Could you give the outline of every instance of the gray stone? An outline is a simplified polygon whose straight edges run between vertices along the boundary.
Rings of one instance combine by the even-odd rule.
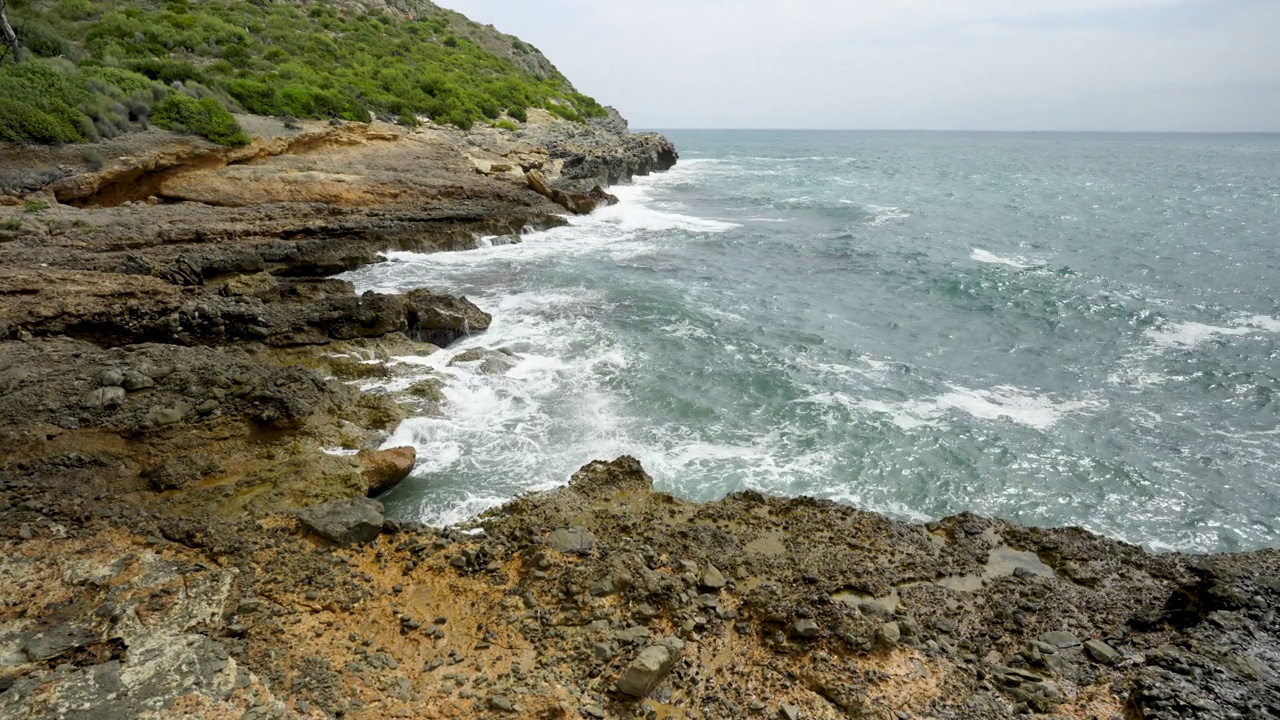
[[[123,381],[123,385],[126,390],[131,392],[154,387],[156,383],[150,376],[135,370],[129,370],[124,373]]]
[[[372,541],[380,534],[384,521],[382,504],[374,500],[362,497],[349,500],[335,500],[298,511],[298,517],[303,526],[320,536],[340,545],[348,545]]]
[[[897,622],[889,622],[881,625],[878,629],[876,635],[876,643],[882,647],[889,648],[896,647],[901,638],[901,631]]]
[[[648,637],[649,635],[649,630],[643,626],[636,625],[617,632],[614,636],[617,641],[624,644],[632,644]]]
[[[46,631],[34,633],[23,637],[23,651],[31,661],[36,662],[44,661],[79,646],[84,645],[99,639],[98,635],[88,630],[68,625],[61,625]]]
[[[1062,650],[1077,647],[1081,645],[1080,641],[1074,634],[1064,631],[1048,631],[1037,638],[1042,642],[1058,650]]]
[[[117,387],[122,385],[124,381],[124,374],[118,370],[112,369],[104,370],[100,377],[100,384],[105,387]]]
[[[813,619],[807,618],[799,618],[794,622],[793,631],[793,635],[803,638],[813,638],[818,636],[820,631],[817,623]]]
[[[595,541],[594,535],[589,531],[582,528],[563,528],[554,531],[547,536],[546,543],[554,549],[564,553],[586,555],[592,551]]]
[[[616,653],[614,646],[609,643],[597,642],[592,645],[592,651],[593,655],[598,662],[606,662],[612,659]]]
[[[702,576],[701,582],[701,586],[706,588],[718,590],[726,586],[726,581],[722,573],[713,564],[708,564]]]
[[[642,651],[617,681],[616,686],[620,692],[638,698],[642,698],[662,681],[679,659],[685,645],[679,638],[668,637],[658,644],[649,646]]]
[[[778,709],[777,718],[780,720],[800,720],[801,716],[801,712],[798,707],[791,705],[783,705]]]
[[[1121,654],[1113,648],[1104,642],[1095,639],[1091,639],[1084,642],[1083,646],[1086,653],[1093,660],[1098,663],[1105,665],[1113,665],[1117,663],[1121,660]]]
[[[124,398],[126,393],[123,388],[116,386],[107,386],[95,390],[89,393],[83,401],[83,406],[91,408],[103,408],[117,406]]]
[[[495,695],[488,698],[488,705],[493,709],[504,712],[515,712],[515,703],[508,697],[500,695]]]

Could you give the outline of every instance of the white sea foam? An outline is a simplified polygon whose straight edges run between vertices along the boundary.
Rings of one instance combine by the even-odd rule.
[[[900,220],[910,217],[910,213],[898,207],[890,206],[866,205],[865,209],[873,214],[872,219],[868,223],[873,226],[880,226],[895,220]]]
[[[909,400],[893,402],[862,398],[853,398],[841,392],[816,394],[805,400],[821,404],[838,404],[849,408],[888,416],[892,423],[905,430],[942,425],[949,411],[958,411],[983,420],[1004,420],[1040,430],[1048,430],[1067,414],[1099,406],[1098,402],[1091,400],[1057,400],[1050,396],[1011,386],[998,386],[988,389],[973,389],[952,385],[952,390],[928,399]]]
[[[970,257],[973,261],[989,264],[996,264],[1022,270],[1042,267],[1044,263],[1031,260],[1018,256],[1007,257],[995,254],[980,248],[973,248]]]
[[[1148,330],[1146,334],[1156,346],[1164,348],[1193,348],[1207,341],[1224,337],[1252,335],[1262,333],[1280,333],[1280,319],[1259,315],[1236,318],[1227,326],[1219,326],[1193,322],[1174,323]]]

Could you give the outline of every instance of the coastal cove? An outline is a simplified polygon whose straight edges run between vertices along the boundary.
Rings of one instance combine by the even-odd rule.
[[[663,490],[702,502],[741,490],[832,499],[919,523],[967,510],[1038,526],[1074,525],[1158,550],[1219,551],[1274,547],[1280,541],[1275,360],[1280,324],[1272,280],[1280,269],[1270,240],[1280,233],[1280,143],[1272,136],[1210,136],[826,132],[674,131],[683,153],[679,166],[613,190],[623,201],[558,227],[462,254],[388,253],[388,260],[344,274],[361,290],[399,293],[426,283],[468,296],[496,313],[491,329],[428,358],[409,358],[395,378],[368,380],[362,387],[395,390],[434,377],[447,399],[443,416],[408,419],[386,444],[418,447],[418,471],[385,500],[396,517],[436,524],[462,521],[523,491],[551,489],[592,458],[638,456]],[[459,356],[500,349],[510,352],[498,366]]]
[[[652,134],[632,135],[618,114],[574,124],[533,110],[520,130],[238,119],[255,142],[238,150],[152,129],[98,145],[113,162],[95,169],[76,148],[3,147],[0,261],[0,511],[6,521],[0,557],[0,717],[203,718],[975,718],[1266,717],[1280,709],[1280,558],[1269,531],[1179,535],[1182,515],[1144,517],[1134,540],[1232,553],[1157,552],[1105,536],[1123,535],[1103,511],[1077,516],[1107,532],[1051,527],[1064,516],[1024,516],[995,501],[1015,489],[961,487],[975,476],[1008,483],[1014,464],[974,464],[942,501],[895,496],[889,479],[919,470],[901,454],[878,475],[805,454],[824,445],[846,461],[855,451],[839,444],[873,431],[897,453],[921,446],[961,458],[964,442],[1039,443],[1118,400],[1085,398],[1020,377],[956,388],[958,368],[887,348],[897,337],[944,344],[939,332],[876,337],[891,311],[855,294],[838,313],[781,284],[794,278],[829,300],[817,277],[914,273],[898,290],[919,288],[977,316],[996,291],[1017,314],[1142,316],[1143,307],[1078,300],[1084,288],[1122,282],[1018,241],[946,244],[940,259],[911,244],[913,221],[951,222],[886,185],[847,210],[826,179],[784,195],[743,181],[750,174],[801,184],[812,169],[794,147],[764,160],[702,140]],[[1131,340],[1199,337],[1264,387],[1270,312],[1246,299],[1167,315],[1121,333]],[[813,328],[858,320],[861,347]],[[1234,482],[1272,459],[1266,453],[1232,466]],[[730,157],[736,177],[726,186],[707,181]],[[871,285],[864,292],[906,307],[902,296]],[[876,232],[895,233],[883,245],[859,246]],[[848,490],[856,476],[885,482]],[[800,418],[828,431],[796,430]],[[744,193],[726,207],[725,187]]]

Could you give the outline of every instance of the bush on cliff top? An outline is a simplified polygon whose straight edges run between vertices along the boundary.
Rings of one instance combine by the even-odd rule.
[[[147,127],[154,108],[166,107],[169,114],[155,118],[157,126],[166,127],[176,122],[187,130],[221,144],[242,145],[249,140],[231,115],[215,100],[197,100],[181,93],[194,92],[193,88],[172,89],[141,75],[124,69],[92,66],[77,67],[63,59],[52,59],[0,65],[0,141],[54,144],[96,140]],[[187,108],[187,114],[180,117],[176,114],[180,107]],[[202,108],[197,114],[186,100]]]
[[[159,127],[180,132],[188,132],[201,135],[218,144],[240,147],[249,144],[250,138],[238,124],[232,115],[213,98],[196,99],[183,94],[171,94],[160,101],[153,107],[152,122]]]
[[[107,94],[117,103],[146,87],[116,74],[121,73],[166,86],[196,83],[209,89],[229,110],[305,118],[340,118],[367,122],[370,112],[407,120],[420,115],[463,128],[507,116],[525,122],[528,108],[542,108],[572,121],[606,114],[595,100],[581,94],[532,47],[428,3],[400,0],[389,6],[352,0],[339,5],[313,0],[120,0],[28,0],[11,12],[28,55],[58,55],[77,65],[82,78],[93,78],[119,90],[121,95]]]

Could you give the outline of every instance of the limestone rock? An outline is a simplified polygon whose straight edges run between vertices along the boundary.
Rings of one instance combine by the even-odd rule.
[[[238,275],[225,282],[222,287],[222,294],[230,297],[245,296],[253,296],[275,290],[279,284],[278,280],[269,273],[264,272],[248,275]]]
[[[492,321],[492,316],[480,309],[464,297],[437,294],[424,290],[417,290],[408,294],[405,299],[405,310],[408,323],[407,334],[416,341],[431,343],[440,347],[445,347],[461,337],[486,330]]]
[[[701,579],[700,583],[702,587],[717,590],[726,586],[726,580],[720,570],[711,564],[707,564],[706,568]]]
[[[368,484],[368,496],[374,497],[391,489],[411,473],[416,461],[416,449],[410,445],[382,450],[362,450],[357,454],[356,459]]]
[[[590,553],[594,546],[595,538],[591,532],[583,528],[562,528],[554,531],[547,536],[546,543],[552,548],[564,553],[585,555]]]
[[[1050,631],[1040,635],[1039,640],[1057,650],[1063,650],[1080,646],[1081,642],[1076,636],[1069,632],[1063,631]]]
[[[500,375],[506,373],[517,364],[512,352],[504,348],[497,350],[488,350],[477,348],[473,348],[460,353],[449,360],[448,366],[452,367],[459,364],[475,362],[479,363],[476,369],[481,375]]]
[[[99,388],[89,393],[83,401],[83,406],[91,408],[104,408],[119,405],[124,398],[126,393],[122,387],[112,385]]]
[[[1096,662],[1105,665],[1113,665],[1120,661],[1121,657],[1120,653],[1106,643],[1095,639],[1091,639],[1084,642],[1083,646],[1087,655]]]
[[[679,659],[684,647],[683,641],[673,637],[668,637],[658,644],[647,647],[636,658],[618,680],[616,684],[618,691],[636,698],[642,698],[662,681]]]
[[[381,531],[384,520],[382,503],[366,498],[356,498],[349,500],[335,500],[298,511],[298,517],[303,526],[316,534],[337,544],[345,546],[373,541]]]

